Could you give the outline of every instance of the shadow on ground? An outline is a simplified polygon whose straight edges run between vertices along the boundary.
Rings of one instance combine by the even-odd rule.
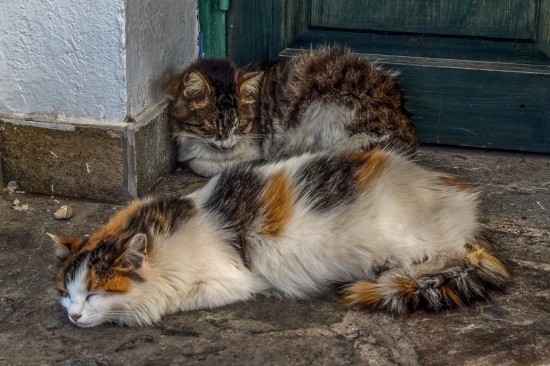
[[[135,329],[106,325],[91,329],[77,329],[70,324],[51,287],[56,261],[47,232],[71,235],[89,234],[101,227],[121,206],[64,198],[5,192],[0,203],[0,364],[15,365],[41,364],[88,365],[151,364],[260,365],[389,365],[398,364],[449,365],[533,365],[550,363],[550,239],[550,157],[546,156],[449,148],[421,147],[418,159],[421,164],[455,174],[482,188],[483,221],[501,256],[514,273],[515,283],[508,293],[495,296],[491,302],[479,304],[472,308],[435,314],[419,313],[401,318],[346,309],[327,298],[299,301],[264,298],[208,311],[198,311],[167,316],[157,326]],[[204,180],[179,171],[163,180],[154,192],[189,192],[202,185]],[[61,204],[69,204],[74,210],[74,217],[65,221],[53,220],[53,213]],[[28,211],[11,209],[14,199],[29,206]]]

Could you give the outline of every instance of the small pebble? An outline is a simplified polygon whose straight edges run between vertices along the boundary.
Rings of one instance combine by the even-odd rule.
[[[7,189],[8,189],[10,194],[12,194],[17,190],[19,189],[19,185],[17,181],[9,181],[7,185]]]
[[[70,206],[66,205],[62,205],[58,210],[54,212],[54,218],[60,220],[64,219],[68,219],[72,217],[73,215],[73,210]]]
[[[20,211],[27,211],[29,210],[29,206],[28,204],[24,204],[22,205],[18,205],[13,207],[15,210]]]
[[[22,203],[17,199],[15,199],[12,204],[13,207],[18,206]]]

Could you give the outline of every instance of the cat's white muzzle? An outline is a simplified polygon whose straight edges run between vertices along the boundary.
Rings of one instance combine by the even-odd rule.
[[[217,148],[221,150],[227,150],[232,148],[235,144],[236,140],[234,136],[231,136],[226,139],[222,140],[215,140],[213,143],[216,147]]]

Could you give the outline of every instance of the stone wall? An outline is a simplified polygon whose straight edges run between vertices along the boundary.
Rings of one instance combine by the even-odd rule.
[[[96,199],[101,201],[120,202],[146,194],[174,165],[174,147],[169,133],[164,90],[172,73],[195,59],[198,54],[197,0],[74,0],[70,2],[59,0],[0,0],[0,170],[1,184],[16,180],[25,191]]]

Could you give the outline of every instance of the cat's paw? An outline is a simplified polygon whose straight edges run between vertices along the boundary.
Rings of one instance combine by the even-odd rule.
[[[188,164],[192,171],[197,174],[204,177],[211,177],[220,173],[227,164],[223,162],[215,162],[210,160],[198,159],[197,158],[188,161]]]

